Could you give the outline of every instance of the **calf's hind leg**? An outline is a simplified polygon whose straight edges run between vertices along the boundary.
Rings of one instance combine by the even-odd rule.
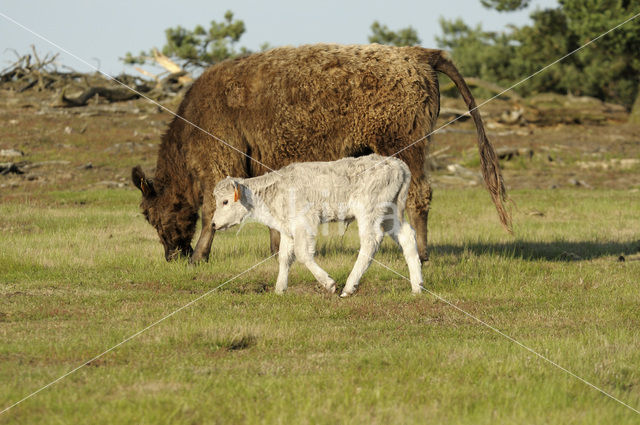
[[[357,259],[344,287],[341,297],[346,297],[354,293],[362,276],[371,264],[373,257],[377,251],[384,235],[380,226],[375,224],[369,220],[358,220],[360,243],[360,249]]]
[[[400,223],[383,224],[386,232],[387,230],[392,238],[401,248],[409,269],[410,280],[412,288],[412,292],[415,294],[421,293],[421,289],[423,282],[421,264],[418,253],[415,233],[408,222],[404,221]]]

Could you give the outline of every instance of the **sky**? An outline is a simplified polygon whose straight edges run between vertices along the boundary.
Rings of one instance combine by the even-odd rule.
[[[308,2],[301,0],[273,0],[266,2],[239,0],[230,1],[202,0],[156,0],[152,2],[131,0],[1,0],[0,5],[0,70],[10,65],[16,58],[13,49],[21,54],[29,52],[32,44],[36,46],[39,55],[60,52],[59,63],[82,72],[93,71],[92,66],[114,76],[124,71],[135,73],[132,67],[124,65],[119,59],[129,51],[135,54],[155,46],[161,48],[165,43],[164,29],[179,25],[192,30],[198,23],[208,29],[211,20],[222,21],[225,11],[233,10],[235,19],[244,20],[246,31],[238,44],[256,51],[265,41],[274,46],[329,42],[345,44],[366,43],[371,24],[376,20],[393,30],[411,26],[416,29],[424,47],[437,47],[435,37],[441,33],[438,21],[441,16],[450,19],[459,17],[471,25],[481,24],[485,30],[502,31],[510,24],[522,25],[530,22],[529,13],[537,8],[555,7],[558,0],[533,0],[526,11],[503,13],[483,8],[478,0],[411,1],[401,0],[388,1],[372,0],[331,0]],[[83,63],[7,19],[3,15],[11,18],[89,64]]]

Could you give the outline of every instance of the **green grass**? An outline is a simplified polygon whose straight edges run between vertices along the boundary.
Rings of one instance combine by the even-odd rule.
[[[277,297],[273,292],[278,262],[273,258],[0,416],[0,423],[311,423],[470,423],[638,423],[640,416],[430,295],[411,296],[409,283],[374,262],[364,277],[356,296],[343,300],[324,293],[304,266],[293,266],[288,294]],[[640,250],[638,194],[632,191],[515,191],[515,237],[508,236],[500,227],[486,191],[476,190],[437,190],[430,219],[431,262],[423,267],[425,287],[636,408],[640,408],[640,293],[639,289],[640,261],[616,262],[619,254],[632,255]],[[194,268],[183,262],[165,263],[157,236],[138,211],[138,193],[133,190],[64,191],[11,198],[0,206],[0,409],[11,404],[269,256],[267,229],[253,224],[216,235],[211,262]],[[358,252],[357,232],[354,224],[343,238],[332,231],[319,239],[318,262],[343,286]],[[408,270],[399,252],[387,237],[376,259],[406,275]]]

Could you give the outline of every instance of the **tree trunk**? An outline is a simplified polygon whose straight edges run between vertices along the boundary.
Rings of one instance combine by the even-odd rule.
[[[638,93],[636,97],[636,99],[632,107],[630,116],[629,117],[629,123],[638,124],[640,125],[640,89],[639,87]]]

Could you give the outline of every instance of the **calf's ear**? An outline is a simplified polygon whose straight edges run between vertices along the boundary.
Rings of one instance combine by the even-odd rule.
[[[154,189],[152,181],[146,177],[140,166],[137,166],[132,169],[132,181],[135,186],[141,191],[144,197],[150,197],[155,196],[156,193]]]
[[[234,181],[234,202],[236,202],[240,199],[241,195],[240,186],[237,182]]]

